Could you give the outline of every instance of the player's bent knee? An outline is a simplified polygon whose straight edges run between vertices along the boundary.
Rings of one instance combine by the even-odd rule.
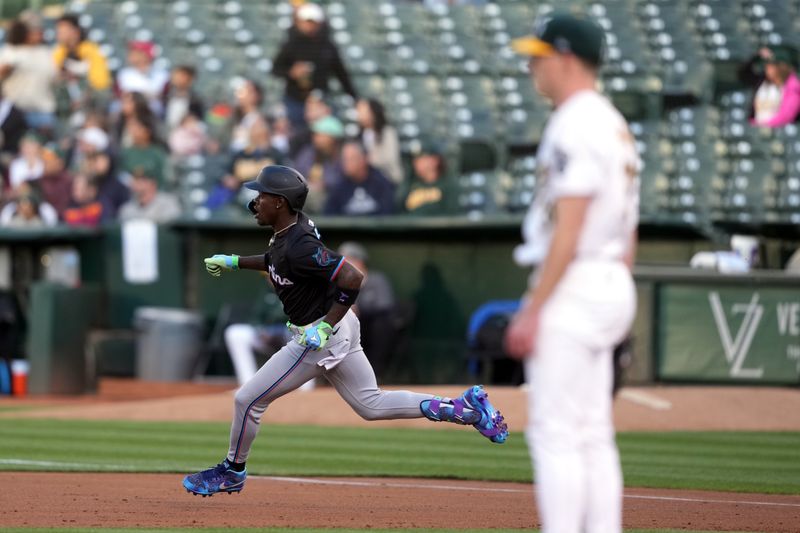
[[[382,419],[380,413],[376,410],[375,410],[362,405],[358,406],[355,406],[355,410],[358,415],[363,419],[367,421],[373,421]]]
[[[242,387],[235,393],[234,400],[237,409],[244,410],[248,408],[253,402],[257,397],[247,390],[246,387]]]

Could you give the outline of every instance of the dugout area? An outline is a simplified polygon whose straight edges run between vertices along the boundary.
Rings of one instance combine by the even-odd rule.
[[[199,312],[206,322],[203,341],[211,340],[221,311],[237,306],[246,308],[258,297],[271,291],[265,279],[255,272],[241,272],[218,279],[206,275],[201,259],[223,250],[245,255],[263,252],[268,233],[246,223],[182,221],[157,229],[157,278],[148,284],[125,280],[122,230],[118,226],[99,231],[78,231],[59,228],[22,233],[0,232],[9,272],[7,293],[21,303],[23,328],[17,348],[19,356],[28,353],[37,371],[32,382],[33,392],[78,393],[94,389],[97,376],[131,376],[135,373],[135,310],[144,306],[177,307]],[[796,310],[800,297],[795,278],[780,271],[758,270],[746,275],[726,275],[694,270],[685,266],[695,252],[717,247],[713,240],[698,234],[670,238],[643,226],[636,273],[639,303],[633,334],[636,340],[634,363],[628,371],[628,383],[681,382],[797,385],[800,381],[797,353],[800,348]],[[372,268],[386,272],[399,301],[409,309],[403,343],[399,344],[386,379],[390,383],[454,383],[480,379],[490,381],[471,358],[466,332],[473,313],[487,302],[517,299],[526,285],[527,273],[508,260],[519,239],[519,219],[500,218],[485,220],[478,224],[466,219],[403,220],[399,219],[359,220],[335,218],[317,220],[330,247],[347,240],[359,240],[370,252]],[[220,342],[206,344],[198,374],[209,376],[231,375],[230,361]],[[67,249],[78,253],[79,287],[47,282],[64,268],[54,260]],[[793,241],[768,239],[762,251],[764,266],[778,267],[793,248]],[[760,314],[757,321],[742,322],[749,304]],[[750,328],[748,343],[732,346],[739,332]]]

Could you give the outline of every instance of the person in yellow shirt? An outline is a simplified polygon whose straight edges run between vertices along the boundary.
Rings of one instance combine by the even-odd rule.
[[[421,216],[446,214],[450,201],[450,194],[446,172],[446,163],[442,148],[433,142],[424,142],[412,161],[413,174],[408,191],[403,203],[406,213]]]
[[[86,40],[84,32],[76,15],[66,14],[59,18],[56,24],[56,44],[53,55],[56,66],[68,81],[79,81],[84,80],[93,91],[101,91],[111,88],[111,75],[105,58],[97,44]]]

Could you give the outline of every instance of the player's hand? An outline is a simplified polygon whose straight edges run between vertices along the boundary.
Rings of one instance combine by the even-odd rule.
[[[212,276],[219,277],[223,270],[238,270],[239,268],[238,264],[239,256],[237,255],[229,255],[217,254],[209,258],[205,258],[204,261],[206,269]]]
[[[295,62],[290,69],[288,73],[289,77],[296,80],[309,77],[311,72],[311,64],[308,62]]]
[[[539,314],[538,310],[527,308],[523,308],[520,312],[516,314],[507,328],[504,341],[506,351],[512,358],[521,360],[532,356],[538,333],[539,319]]]
[[[308,347],[314,350],[320,350],[326,345],[330,337],[333,333],[333,327],[324,320],[316,325],[309,326],[305,329],[298,342],[300,345]]]

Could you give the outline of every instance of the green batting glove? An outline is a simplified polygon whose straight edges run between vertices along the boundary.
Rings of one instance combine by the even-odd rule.
[[[314,350],[320,350],[326,345],[330,337],[333,333],[333,327],[324,320],[316,325],[313,325],[306,328],[298,341],[297,341],[300,345],[305,346]]]
[[[212,275],[216,277],[220,276],[223,270],[238,270],[239,268],[238,264],[239,256],[237,255],[227,255],[217,254],[209,258],[204,259],[206,270]]]

